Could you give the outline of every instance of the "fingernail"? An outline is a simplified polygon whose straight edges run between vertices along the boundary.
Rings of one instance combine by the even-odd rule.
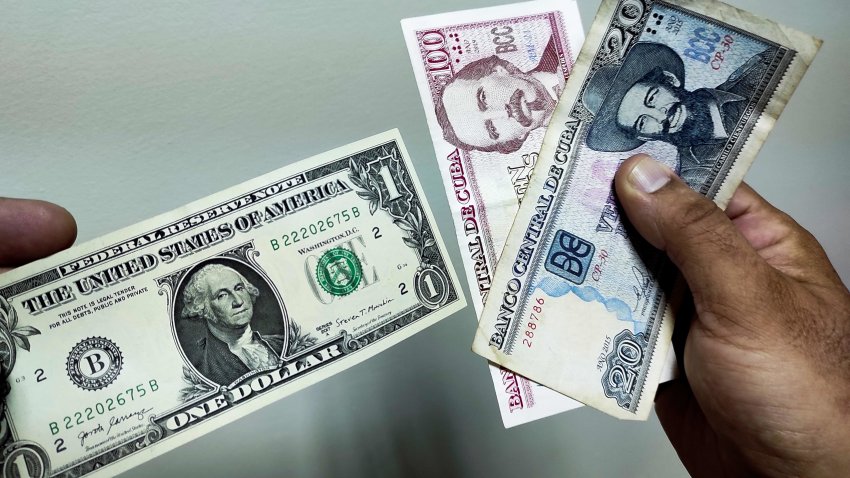
[[[651,194],[657,191],[671,181],[671,170],[662,164],[647,156],[642,156],[641,158],[633,168],[629,175],[629,180],[632,185],[639,190],[645,193]]]

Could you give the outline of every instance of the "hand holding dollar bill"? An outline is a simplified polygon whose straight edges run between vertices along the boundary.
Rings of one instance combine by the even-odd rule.
[[[0,286],[0,353],[5,378],[12,383],[0,432],[4,458],[4,476],[78,476],[94,473],[113,475],[361,361],[463,308],[465,301],[398,131],[391,131],[280,169],[163,215],[2,275]]]
[[[663,255],[630,235],[611,187],[613,175],[624,158],[646,152],[671,167],[694,189],[725,207],[821,44],[818,40],[715,1],[606,0],[600,9],[546,133],[532,179],[507,240],[473,344],[474,351],[507,368],[609,414],[626,419],[644,419],[648,416],[672,333],[674,313],[681,295],[675,273]]]

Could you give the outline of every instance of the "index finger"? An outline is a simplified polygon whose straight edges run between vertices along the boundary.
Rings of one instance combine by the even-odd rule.
[[[771,204],[743,182],[731,199],[726,211],[727,216],[731,219],[736,228],[756,251],[772,266],[794,279],[821,284],[829,284],[840,283],[840,279],[818,241],[791,217]]]

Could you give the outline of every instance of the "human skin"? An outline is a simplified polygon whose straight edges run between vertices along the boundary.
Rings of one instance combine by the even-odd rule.
[[[4,198],[0,198],[0,273],[10,269],[47,256],[70,247],[76,238],[77,228],[73,217],[68,211],[56,205],[42,201]]]
[[[670,169],[641,154],[624,162],[615,178],[616,193],[631,223],[648,242],[667,253],[690,287],[697,315],[690,324],[684,349],[684,378],[662,387],[656,397],[656,410],[663,427],[686,468],[694,476],[798,476],[813,477],[842,475],[850,469],[850,295],[817,240],[786,214],[773,207],[744,183],[734,195],[725,212],[686,186]]]

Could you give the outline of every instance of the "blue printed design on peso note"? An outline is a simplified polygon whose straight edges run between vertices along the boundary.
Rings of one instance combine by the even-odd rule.
[[[732,164],[726,161],[736,155],[770,97],[769,91],[777,87],[778,79],[774,74],[781,65],[787,66],[794,53],[752,35],[679,8],[656,2],[644,16],[645,25],[639,37],[620,62],[597,62],[598,68],[588,78],[581,100],[581,106],[593,116],[587,131],[586,144],[589,149],[603,153],[621,153],[633,151],[650,142],[664,142],[676,148],[675,169],[691,187],[705,194],[716,191],[711,185],[717,180],[722,181]]]
[[[643,331],[646,325],[645,321],[640,320],[640,316],[633,313],[632,309],[626,302],[614,297],[605,297],[600,294],[599,290],[591,286],[574,286],[567,282],[551,277],[544,277],[536,287],[551,297],[563,297],[569,293],[573,293],[577,297],[585,302],[597,302],[603,305],[607,311],[615,315],[617,319],[625,322],[629,322],[633,331]]]
[[[545,264],[546,270],[576,284],[582,284],[586,277],[596,248],[593,244],[563,230],[559,230],[556,234],[555,239],[549,251]]]

